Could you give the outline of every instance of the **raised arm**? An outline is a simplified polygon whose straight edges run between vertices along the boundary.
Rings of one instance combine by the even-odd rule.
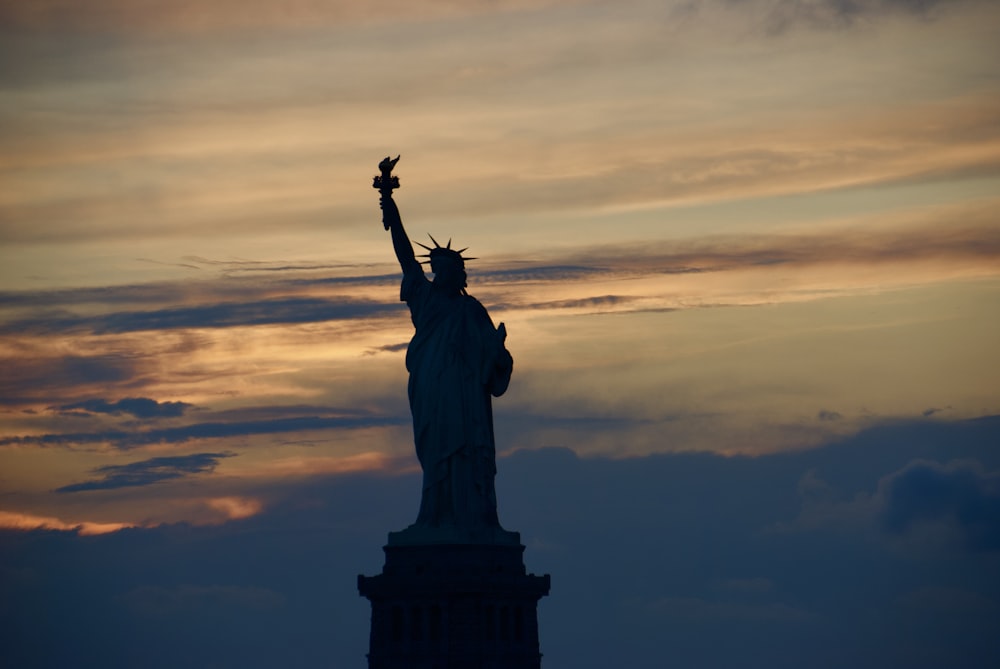
[[[413,272],[422,273],[422,268],[416,258],[410,241],[402,223],[398,208],[391,195],[384,193],[380,199],[380,203],[383,213],[383,222],[390,231],[394,250],[404,274],[409,274]]]

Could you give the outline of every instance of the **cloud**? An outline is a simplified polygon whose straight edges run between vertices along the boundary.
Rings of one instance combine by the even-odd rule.
[[[366,352],[369,354],[374,354],[380,352],[394,353],[397,352],[404,351],[409,347],[409,342],[398,342],[400,343],[389,344],[376,347]]]
[[[937,10],[963,4],[976,4],[976,0],[967,1],[957,0],[780,0],[762,1],[726,0],[732,4],[756,5],[766,11],[767,27],[773,32],[782,32],[796,25],[803,25],[815,28],[844,28],[860,21],[886,18],[893,15],[905,15],[930,18]]]
[[[344,264],[337,265],[314,263],[290,264],[284,261],[250,260],[219,261],[200,258],[196,262],[221,272],[209,278],[41,290],[0,291],[0,308],[32,307],[36,310],[81,305],[139,305],[147,308],[182,303],[226,303],[282,297],[308,286],[332,284],[379,286],[399,282],[399,274],[364,274],[368,267]],[[255,272],[282,274],[287,276],[266,279],[256,276],[246,276]],[[335,267],[341,274],[333,277],[315,277],[318,272],[326,272]]]
[[[0,358],[4,364],[4,377],[0,383],[0,404],[16,404],[26,401],[44,400],[46,393],[51,402],[52,393],[62,394],[68,389],[90,389],[96,391],[133,380],[143,367],[142,362],[138,357],[127,352],[101,353],[94,355],[69,354],[56,357],[43,357],[46,351],[34,346],[25,351],[14,351],[12,355]]]
[[[1000,230],[976,218],[959,225],[949,219],[963,212],[939,212],[918,225],[791,234],[720,235],[645,244],[613,244],[566,249],[558,258],[531,263],[511,259],[512,268],[501,268],[506,258],[498,258],[495,265],[471,271],[471,291],[490,306],[505,309],[620,311],[683,308],[720,304],[794,301],[896,285],[995,275],[1000,264]],[[366,296],[366,287],[397,285],[398,273],[325,277],[293,275],[262,283],[228,278],[146,286],[136,285],[108,286],[77,291],[8,291],[0,297],[10,308],[0,319],[0,334],[36,336],[86,333],[101,335],[320,323],[349,323],[361,330],[380,320],[396,318],[406,309],[389,291]],[[43,382],[50,387],[71,387],[73,379],[109,380],[119,368],[118,382],[128,379],[142,361],[124,349],[121,356],[68,356],[62,359],[43,359],[43,354],[60,348],[39,347],[13,356],[8,384],[14,396]],[[732,279],[738,272],[780,277],[781,291],[754,280]],[[335,295],[314,295],[327,286],[337,286]],[[841,272],[845,265],[870,269],[866,272]],[[148,308],[130,308],[134,302]]]
[[[157,330],[193,328],[213,328],[277,324],[305,323],[379,316],[397,312],[403,307],[397,304],[342,298],[327,299],[304,297],[180,307],[150,311],[125,311],[96,316],[59,315],[30,318],[6,323],[0,326],[0,333],[43,334],[51,332],[71,332],[80,331],[104,334]]]
[[[519,282],[550,282],[583,280],[597,276],[615,273],[612,268],[590,265],[557,264],[553,265],[541,264],[527,264],[526,266],[503,269],[491,269],[483,271],[471,270],[474,278],[478,281],[501,284]]]
[[[58,516],[44,516],[32,513],[0,510],[0,542],[4,531],[24,532],[53,531],[85,536],[114,533],[122,530],[138,528],[151,528],[178,522],[192,526],[219,526],[231,521],[245,520],[261,513],[264,509],[264,504],[260,499],[244,496],[188,497],[182,496],[168,497],[171,513],[160,513],[156,510],[138,519],[100,520],[80,520],[80,516],[87,516],[89,511],[81,505],[79,497],[73,501],[73,508]],[[123,515],[120,510],[110,512],[119,516]],[[357,471],[356,467],[345,471]],[[107,515],[106,509],[99,513]],[[76,520],[65,520],[73,516]]]
[[[984,220],[982,225],[956,225],[952,220],[946,229],[923,221],[904,227],[885,227],[868,230],[834,230],[805,234],[769,234],[715,235],[686,240],[637,245],[613,245],[573,251],[571,256],[585,265],[601,258],[605,265],[617,272],[651,273],[658,272],[669,274],[789,266],[801,267],[828,264],[890,264],[949,258],[986,261],[1000,258],[1000,229]]]
[[[886,537],[894,541],[903,540],[910,550],[925,550],[929,548],[962,549],[973,553],[1000,551],[1000,470],[990,471],[977,459],[957,460],[944,464],[934,460],[918,458],[879,478],[873,490],[861,489],[851,494],[821,478],[815,468],[805,472],[798,482],[797,489],[800,499],[800,509],[794,521],[774,523],[767,531],[776,533],[833,531]],[[933,452],[938,458],[947,454],[946,450]],[[968,421],[965,425],[973,425],[977,421]],[[986,452],[979,451],[981,459]]]
[[[306,294],[318,286],[376,287],[399,284],[400,273],[325,277],[295,277],[296,269],[269,267],[274,272],[290,272],[291,277],[262,284],[254,280],[235,280],[227,277],[208,281],[128,285],[44,291],[9,291],[0,293],[0,305],[34,314],[24,318],[6,318],[0,325],[0,332],[11,334],[42,334],[83,331],[98,334],[112,334],[141,331],[192,328],[212,328],[350,320],[394,315],[406,308],[397,301],[375,301],[342,295],[328,298],[313,297]],[[600,275],[614,275],[614,268],[534,264],[510,269],[489,269],[474,273],[474,284],[576,281]],[[69,311],[84,305],[103,306],[109,312],[82,316]],[[128,310],[121,308],[130,304],[161,307],[156,309]],[[282,298],[269,299],[273,292],[286,293]],[[221,297],[230,298],[224,302],[211,302]]]
[[[75,2],[64,0],[39,0],[31,3],[5,3],[0,10],[0,25],[29,34],[40,31],[67,34],[116,34],[119,38],[140,36],[209,37],[267,30],[271,32],[306,31],[322,27],[328,29],[372,22],[426,22],[430,20],[453,20],[457,17],[480,15],[496,20],[497,15],[514,12],[538,14],[543,9],[559,10],[584,5],[592,11],[601,4],[586,0],[493,0],[489,2],[457,3],[446,0],[386,0],[376,8],[361,4],[338,2],[302,2],[277,5],[261,0],[214,0],[210,3],[183,1],[153,0],[138,7],[127,0],[93,0],[84,12]],[[946,0],[721,0],[701,4],[734,8],[766,16],[774,29],[800,24],[818,27],[842,27],[864,18],[880,18],[897,14],[927,17],[940,8],[960,4],[975,4],[975,0],[963,3]],[[688,25],[691,18],[697,16],[696,2],[667,3],[673,20],[686,19],[681,25]]]
[[[717,116],[670,124],[687,132],[700,124],[711,129],[701,136],[671,130],[654,111],[662,107],[626,96],[598,127],[568,136],[557,131],[543,138],[512,125],[509,112],[485,120],[474,106],[467,115],[476,126],[453,128],[455,115],[423,110],[410,141],[432,143],[435,136],[483,135],[473,150],[489,152],[477,161],[494,166],[486,176],[472,181],[465,173],[472,158],[468,148],[426,146],[423,151],[442,156],[416,205],[432,214],[468,217],[470,212],[518,214],[559,210],[575,214],[604,207],[658,206],[866,185],[926,175],[944,181],[963,170],[996,168],[995,103],[986,98],[953,105],[906,105],[902,114],[894,103],[878,125],[858,111],[834,119],[796,112],[794,123],[780,121],[814,96],[775,106],[747,133],[747,122],[719,129]],[[214,232],[273,234],[277,222],[291,231],[310,232],[335,220],[353,224],[372,218],[356,198],[339,198],[327,189],[329,168],[297,163],[296,178],[288,178],[284,156],[322,152],[311,138],[325,134],[326,119],[342,110],[331,106],[331,98],[354,100],[360,111],[343,121],[345,127],[373,122],[370,116],[392,107],[370,100],[370,90],[397,92],[395,82],[347,91],[338,86],[328,89],[325,64],[342,57],[367,62],[382,56],[372,47],[371,52],[298,55],[304,61],[294,67],[300,91],[327,90],[311,101],[257,86],[289,76],[282,68],[265,76],[234,74],[220,64],[217,76],[233,83],[216,91],[217,103],[198,105],[202,91],[192,91],[182,122],[171,116],[158,123],[145,107],[131,115],[119,108],[91,111],[99,119],[123,117],[151,127],[139,130],[147,140],[140,148],[117,124],[102,131],[102,141],[82,132],[50,149],[72,174],[59,181],[58,200],[45,170],[29,170],[22,178],[29,183],[8,206],[10,223],[5,231],[10,241],[144,238],[151,234],[184,239],[209,225]],[[417,90],[427,97],[426,85],[453,80],[452,54],[439,54],[428,62]],[[524,175],[525,166],[551,163],[551,157],[569,153],[582,166],[577,174]],[[92,185],[88,171],[112,177],[126,172],[131,178],[112,189],[83,188],[71,193],[77,179]],[[545,101],[535,125],[557,127],[570,111],[562,103]],[[62,135],[54,131],[31,139],[12,163],[30,163],[50,137]],[[251,98],[230,113],[248,116],[242,123],[220,122],[218,108],[236,107],[233,96]],[[613,121],[617,116],[634,117],[637,106],[651,110],[624,130]],[[178,166],[165,175],[151,168],[149,155]],[[161,88],[172,91],[199,84],[169,79]],[[292,133],[285,119],[301,117],[308,129]],[[465,94],[477,84],[489,94],[491,87],[474,78],[458,87]],[[271,46],[276,55],[252,61],[283,62],[284,46]],[[148,87],[140,70],[141,83],[118,84],[126,97],[131,86]],[[250,154],[236,165],[218,164],[232,155]],[[238,130],[246,123],[263,129],[252,137]],[[529,80],[536,80],[538,64],[528,59]],[[698,100],[704,92],[685,89],[682,97]],[[584,67],[575,76],[590,83],[592,73]],[[464,56],[466,36],[451,48]],[[629,72],[639,77],[643,70],[626,63]],[[501,110],[512,103],[509,98],[495,102]],[[140,227],[130,223],[140,217],[151,223]],[[357,168],[344,164],[342,174],[355,173]],[[457,181],[469,192],[454,194]],[[502,50],[490,58],[510,59]],[[200,71],[200,64],[178,72]],[[284,101],[271,113],[276,97]],[[417,48],[414,58],[428,58]]]
[[[65,485],[54,492],[65,493],[143,486],[203,473],[212,473],[221,459],[236,456],[231,452],[219,452],[217,453],[200,453],[182,456],[172,456],[158,457],[122,465],[109,465],[96,468],[92,471],[100,477],[90,481]]]
[[[67,305],[96,304],[155,304],[177,301],[179,297],[190,294],[190,287],[186,289],[176,283],[161,282],[144,284],[73,288],[49,290],[0,291],[0,307],[22,307],[29,306],[37,309]]]
[[[7,530],[27,531],[36,530],[50,530],[72,532],[82,535],[97,535],[110,533],[136,526],[130,523],[112,522],[94,522],[90,521],[76,522],[70,522],[54,517],[48,517],[15,512],[0,511],[0,529]]]
[[[980,463],[973,461],[954,461],[944,465],[937,462],[917,460],[885,478],[880,484],[879,495],[882,506],[879,518],[882,528],[891,535],[905,535],[919,529],[921,525],[931,525],[942,522],[955,531],[968,549],[975,551],[1000,551],[1000,471],[986,471]]]
[[[916,459],[939,459],[950,454],[981,461],[989,472],[1000,467],[996,446],[1000,419],[955,423],[919,420],[884,426],[821,448],[749,458],[686,453],[635,458],[583,458],[564,448],[519,452],[499,460],[497,490],[503,526],[521,532],[528,571],[552,576],[552,593],[539,603],[541,648],[551,666],[660,668],[666,641],[677,666],[738,667],[750,657],[760,666],[807,666],[819,669],[896,666],[973,668],[996,665],[1000,590],[993,561],[967,551],[943,553],[918,545],[904,552],[861,532],[818,526],[807,532],[765,532],[775,521],[796,516],[802,488],[816,489],[823,480],[831,501],[873,492],[887,473],[904,471]],[[371,608],[356,592],[356,574],[376,574],[383,566],[386,533],[411,523],[419,503],[420,475],[358,472],[279,482],[253,481],[270,496],[260,513],[229,523],[162,525],[81,538],[70,529],[0,531],[0,618],[11,632],[4,656],[12,665],[70,666],[82,655],[108,669],[139,666],[162,669],[190,664],[192,653],[221,666],[274,667],[353,666],[364,663]],[[900,662],[900,653],[916,648],[927,661]],[[50,603],[57,595],[61,606],[55,617]],[[37,643],[55,635],[60,644]]]
[[[23,31],[41,30],[62,32],[106,34],[110,31],[120,37],[140,35],[210,36],[260,30],[275,31],[312,29],[319,26],[332,27],[360,22],[445,18],[457,15],[504,12],[534,9],[551,5],[579,5],[581,0],[493,0],[487,3],[456,3],[445,0],[386,0],[378,7],[346,2],[299,2],[276,5],[265,0],[194,2],[187,0],[151,0],[138,6],[127,0],[93,0],[84,12],[75,2],[64,0],[39,0],[27,6],[17,3],[0,4],[0,24]]]
[[[408,418],[375,415],[355,416],[330,415],[326,416],[301,416],[237,422],[202,422],[184,426],[134,431],[114,430],[99,432],[53,433],[40,435],[0,437],[0,445],[75,446],[97,444],[107,444],[123,450],[156,444],[179,444],[194,440],[227,438],[241,436],[291,433],[311,431],[393,426],[409,422]]]
[[[535,303],[528,308],[537,309],[598,309],[615,306],[625,305],[635,301],[635,297],[612,295],[605,295],[591,297]]]
[[[152,399],[140,397],[131,397],[112,402],[102,399],[93,399],[60,406],[58,410],[65,411],[82,410],[87,412],[117,415],[124,413],[140,418],[179,417],[193,405],[183,402],[176,401],[158,402]]]
[[[849,229],[826,229],[810,233],[715,235],[679,240],[569,248],[554,257],[531,263],[518,258],[497,258],[493,265],[470,270],[472,291],[489,291],[493,285],[499,301],[516,307],[514,288],[519,285],[562,288],[599,280],[651,278],[753,270],[781,272],[848,265],[893,269],[902,264],[935,266],[924,274],[928,283],[941,274],[993,275],[1000,259],[1000,232],[992,222],[991,205],[972,209],[932,211],[904,224],[895,224]],[[94,287],[81,289],[9,291],[0,293],[0,306],[9,308],[0,325],[0,333],[37,335],[87,332],[99,334],[375,319],[394,316],[406,307],[391,299],[370,299],[362,289],[398,284],[399,273],[364,275],[362,267],[351,267],[356,272],[339,276],[303,276],[303,272],[258,261],[245,262],[266,265],[278,276],[263,283],[251,277]],[[535,307],[578,308],[581,300],[618,300],[617,311],[634,297],[650,297],[651,285],[645,284],[641,295],[590,295],[544,301]],[[317,289],[338,286],[341,294],[316,296]],[[650,308],[640,301],[635,309]],[[32,374],[44,378],[52,374]]]
[[[208,498],[205,503],[209,508],[217,512],[221,513],[225,520],[238,520],[248,518],[258,514],[263,510],[263,506],[261,502],[255,499],[242,497],[229,496],[225,497]]]

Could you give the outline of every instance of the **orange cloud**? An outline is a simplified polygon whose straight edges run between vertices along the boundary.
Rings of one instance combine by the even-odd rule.
[[[255,516],[264,511],[264,504],[260,500],[245,496],[224,496],[158,501],[155,513],[161,514],[139,521],[104,522],[64,520],[58,517],[6,511],[0,511],[0,528],[23,531],[42,530],[72,531],[82,535],[93,535],[106,534],[128,528],[153,527],[163,523],[185,522],[198,526],[223,524],[230,521],[241,520]],[[130,510],[122,509],[123,513],[128,514]]]
[[[263,509],[263,505],[259,500],[243,497],[234,497],[229,497],[208,498],[205,502],[208,507],[224,514],[226,520],[236,520],[251,517],[260,513]]]
[[[241,469],[234,466],[229,469],[230,474],[237,477],[269,478],[289,476],[306,476],[353,473],[358,472],[393,472],[412,471],[416,466],[409,457],[403,461],[381,452],[365,452],[343,457],[329,456],[303,456],[279,458]]]
[[[46,517],[14,512],[0,511],[0,528],[26,531],[43,529],[48,530],[75,531],[82,535],[95,535],[111,533],[130,527],[138,527],[141,525],[130,523],[109,523],[86,521],[75,522],[62,520],[54,517]]]

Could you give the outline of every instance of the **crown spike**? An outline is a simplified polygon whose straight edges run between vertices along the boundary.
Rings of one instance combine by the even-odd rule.
[[[447,249],[451,249],[452,238],[449,238],[449,239],[446,246]]]
[[[417,241],[413,242],[415,243],[428,251],[432,251],[431,247],[425,245],[419,242],[415,242]]]
[[[435,245],[436,248],[442,248],[435,238],[429,233],[427,234]]]
[[[466,247],[457,251],[456,252],[460,254],[466,251],[468,247]]]

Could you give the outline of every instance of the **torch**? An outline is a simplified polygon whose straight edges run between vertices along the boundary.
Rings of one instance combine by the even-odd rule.
[[[383,197],[391,201],[392,191],[400,186],[398,177],[391,174],[393,168],[401,156],[397,155],[396,159],[392,159],[388,156],[381,161],[378,166],[381,174],[374,177],[373,182],[373,188],[378,189]],[[384,219],[383,222],[386,230],[390,229],[390,223]]]

